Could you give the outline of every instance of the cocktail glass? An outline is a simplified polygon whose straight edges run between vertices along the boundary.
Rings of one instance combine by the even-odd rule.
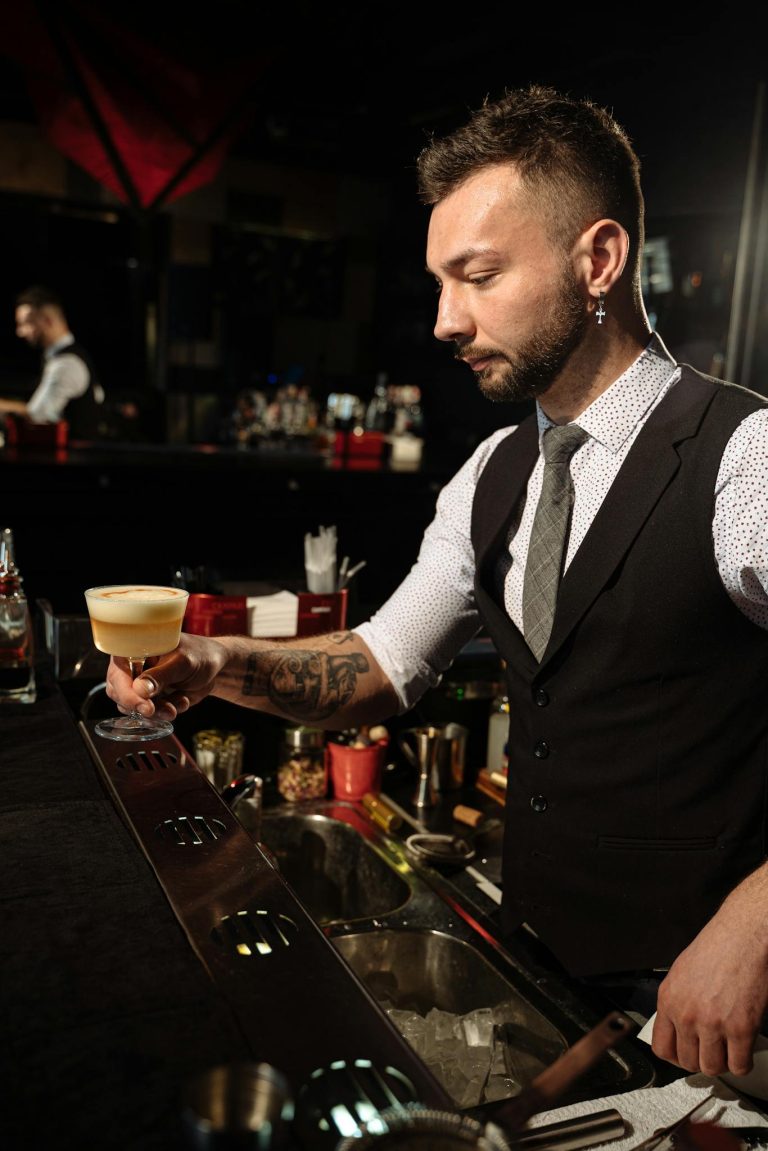
[[[189,593],[184,589],[155,585],[125,584],[94,587],[86,590],[85,594],[95,647],[103,653],[128,659],[132,678],[139,676],[144,668],[147,658],[168,653],[178,646]],[[105,738],[124,741],[145,741],[158,739],[173,733],[173,724],[155,717],[147,718],[135,711],[126,714],[104,719],[95,726],[95,732]]]

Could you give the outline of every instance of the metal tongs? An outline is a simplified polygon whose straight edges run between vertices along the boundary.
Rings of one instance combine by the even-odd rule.
[[[698,1103],[679,1119],[670,1124],[656,1129],[652,1134],[628,1151],[667,1151],[675,1145],[675,1137],[685,1126],[703,1113],[714,1102],[715,1096],[710,1094]]]

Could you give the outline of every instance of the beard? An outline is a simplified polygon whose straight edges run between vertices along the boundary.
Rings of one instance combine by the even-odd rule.
[[[575,278],[569,266],[563,274],[556,297],[541,320],[538,331],[513,352],[504,352],[496,348],[484,348],[466,344],[456,347],[456,357],[461,359],[494,356],[495,362],[475,374],[481,394],[493,402],[519,402],[532,399],[545,393],[565,367],[570,356],[582,341],[588,318]]]

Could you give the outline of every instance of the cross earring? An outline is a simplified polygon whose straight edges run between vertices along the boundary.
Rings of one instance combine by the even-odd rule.
[[[596,316],[598,325],[602,325],[604,317],[607,315],[604,307],[605,295],[603,291],[599,291],[598,304],[596,312]]]

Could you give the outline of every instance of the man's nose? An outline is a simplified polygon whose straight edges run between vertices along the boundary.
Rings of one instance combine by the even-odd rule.
[[[443,341],[455,341],[459,339],[465,339],[473,333],[473,322],[459,292],[450,288],[443,286],[439,296],[436,322],[433,330],[436,338]]]

